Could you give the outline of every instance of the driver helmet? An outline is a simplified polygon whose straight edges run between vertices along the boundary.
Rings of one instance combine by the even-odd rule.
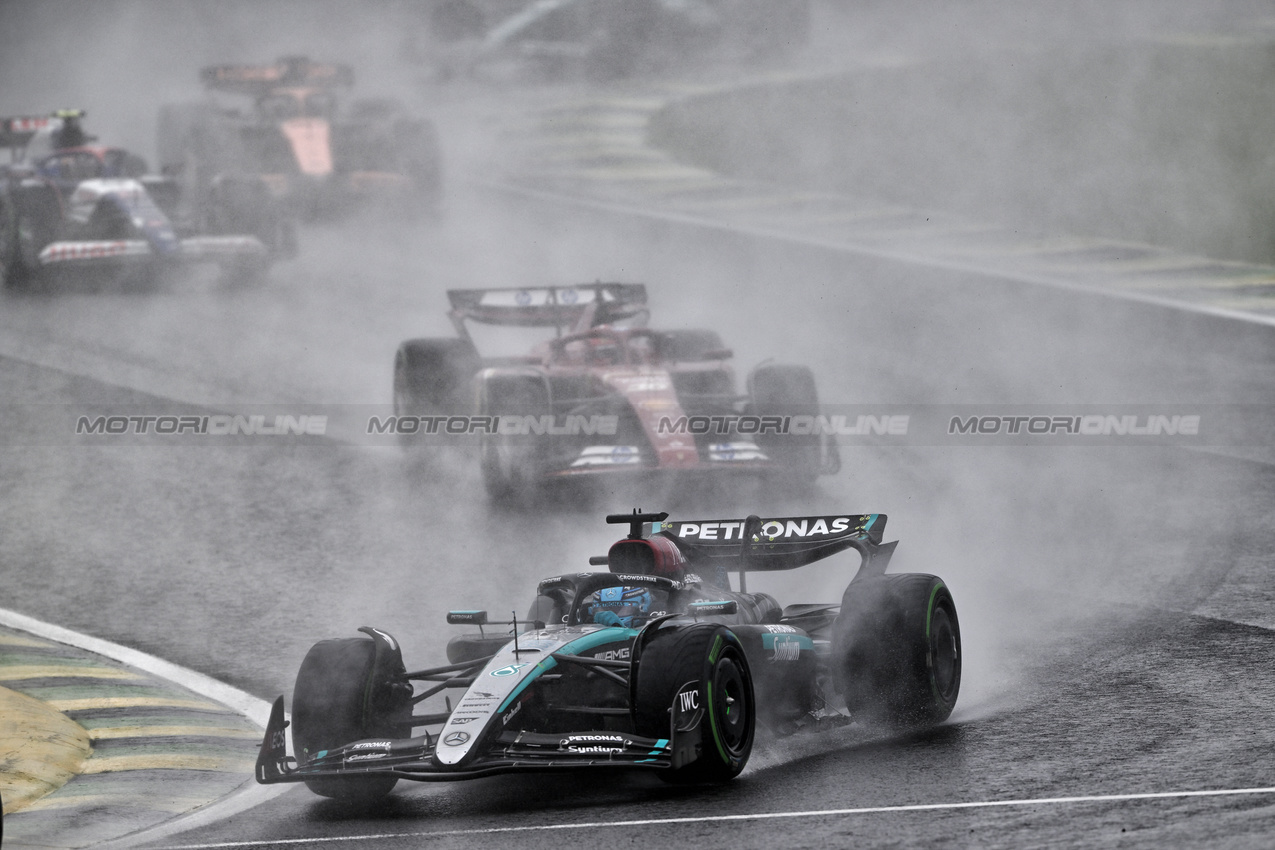
[[[623,359],[619,342],[613,338],[604,336],[588,337],[586,343],[587,347],[586,356],[589,364],[604,366],[619,365]]]
[[[635,620],[639,620],[647,615],[652,607],[652,595],[649,589],[644,587],[608,587],[597,591],[587,607],[587,613],[594,623],[605,625],[619,625],[627,628],[632,627]]]
[[[53,131],[52,140],[54,149],[68,149],[82,146],[94,139],[85,132],[79,120],[85,115],[82,110],[60,110],[54,114],[61,122],[59,127]]]

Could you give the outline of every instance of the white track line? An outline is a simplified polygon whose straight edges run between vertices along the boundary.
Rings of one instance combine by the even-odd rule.
[[[217,848],[263,847],[413,838],[421,839],[546,831],[747,821],[935,811],[1137,801],[1251,795],[1275,795],[1275,787],[1256,788],[1163,792],[944,803],[709,816],[484,828],[423,832],[387,833],[334,837],[324,837],[178,845],[156,848],[152,850],[213,850]]]
[[[264,731],[271,708],[270,703],[215,679],[140,651],[86,635],[6,609],[0,609],[0,625],[20,630],[45,639],[79,648],[116,661],[174,683],[195,693],[241,713]],[[97,845],[98,850],[129,847],[141,842],[158,840],[222,820],[261,804],[292,789],[290,785],[262,786],[250,777],[240,788],[219,800],[189,813],[117,840]]]
[[[910,264],[917,266],[1017,282],[1060,290],[1102,296],[1185,312],[1265,326],[1275,326],[1275,316],[1258,314],[1142,292],[1063,280],[1053,276],[1012,269],[999,269],[970,261],[920,255],[905,251],[820,238],[753,225],[729,223],[680,212],[658,211],[627,203],[598,200],[484,179],[471,179],[470,185],[490,191],[513,195],[562,206],[575,206],[612,214],[624,215],[715,231],[745,235],[753,238],[782,241],[850,255],[858,255]]]

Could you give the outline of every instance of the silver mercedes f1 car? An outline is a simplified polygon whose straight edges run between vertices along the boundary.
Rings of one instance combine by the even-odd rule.
[[[368,800],[388,794],[398,780],[451,781],[511,772],[622,769],[650,771],[674,782],[721,783],[743,770],[758,734],[779,736],[824,730],[857,721],[904,727],[929,726],[946,720],[956,703],[961,679],[961,640],[954,600],[943,580],[931,575],[884,573],[897,542],[883,542],[884,514],[667,522],[667,513],[608,516],[607,520],[630,525],[630,533],[593,562],[609,571],[558,575],[541,581],[527,619],[494,622],[481,610],[453,610],[447,621],[479,629],[450,639],[447,664],[409,672],[397,640],[380,629],[363,627],[364,636],[320,641],[308,652],[297,675],[289,723],[282,696],[275,701],[255,772],[259,783],[304,782],[318,795]],[[861,563],[838,603],[781,605],[769,594],[746,591],[751,572],[793,569],[846,550],[857,551]]]

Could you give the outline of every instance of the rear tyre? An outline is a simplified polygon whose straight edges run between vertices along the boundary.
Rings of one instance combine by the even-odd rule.
[[[787,364],[766,364],[756,368],[749,376],[747,383],[751,412],[759,416],[817,416],[820,411],[814,376],[809,367]],[[797,493],[807,491],[812,487],[823,466],[822,459],[823,452],[820,435],[777,435],[773,434],[758,434],[758,445],[780,468],[775,480],[782,488]]]
[[[483,435],[481,450],[481,469],[486,492],[494,503],[513,507],[534,505],[542,487],[541,452],[530,435],[497,434]],[[548,391],[543,381],[530,375],[497,375],[486,377],[480,392],[480,414],[495,416],[540,416],[552,413]]]
[[[672,705],[687,685],[697,683],[698,703],[705,713],[700,721],[703,737],[698,758],[660,774],[666,780],[681,783],[721,783],[731,780],[743,769],[751,753],[755,730],[755,699],[751,674],[742,645],[731,629],[718,624],[699,623],[688,626],[661,630],[652,637],[640,654],[634,687],[633,716],[636,733],[647,737],[666,738],[672,736]]]
[[[401,686],[394,682],[389,670],[377,668],[376,645],[372,639],[347,638],[321,641],[313,646],[303,661],[298,674],[293,696],[292,727],[294,749],[302,767],[321,753],[361,739],[377,737],[397,738],[410,736],[410,727],[405,728],[403,719],[410,709]],[[311,791],[322,796],[355,801],[369,801],[386,796],[398,782],[394,776],[360,776],[318,777],[304,781]],[[401,659],[394,666],[402,668]],[[410,698],[410,686],[405,696]]]
[[[393,392],[395,415],[423,415],[441,412],[467,413],[472,405],[470,391],[471,381],[481,366],[481,361],[472,344],[462,339],[413,339],[401,344],[395,356]]]
[[[959,623],[952,595],[940,578],[922,573],[883,576],[852,582],[844,594],[841,610],[833,625],[833,671],[849,711],[856,719],[899,727],[929,726],[946,720],[956,704],[961,680],[961,647]]]
[[[266,184],[262,180],[252,177],[222,177],[214,181],[207,198],[205,214],[209,232],[220,235],[235,235],[242,234],[254,236],[263,244],[270,258],[290,258],[296,254],[295,225],[282,212]]]
[[[473,408],[471,388],[473,377],[481,367],[481,361],[472,344],[464,339],[416,339],[403,342],[396,353],[393,376],[393,404],[395,416],[399,418],[443,414],[468,414]],[[405,448],[417,443],[416,433],[404,433],[399,430],[400,442]]]
[[[192,146],[191,140],[200,130],[201,122],[206,119],[208,109],[201,104],[167,104],[160,107],[156,124],[156,149],[159,168],[162,173],[174,175],[182,173],[187,164],[188,153]]]

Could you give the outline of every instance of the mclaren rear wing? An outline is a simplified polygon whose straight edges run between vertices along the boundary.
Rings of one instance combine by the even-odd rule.
[[[487,324],[526,327],[551,327],[579,332],[595,326],[646,315],[647,301],[645,285],[638,283],[597,283],[566,286],[448,290],[448,297],[452,308],[449,315],[463,338],[469,336],[463,327],[466,320]]]
[[[200,77],[204,85],[211,89],[241,94],[259,95],[281,86],[319,86],[323,87],[350,86],[354,83],[353,69],[345,64],[312,62],[307,57],[284,57],[271,64],[225,64],[201,68]]]

